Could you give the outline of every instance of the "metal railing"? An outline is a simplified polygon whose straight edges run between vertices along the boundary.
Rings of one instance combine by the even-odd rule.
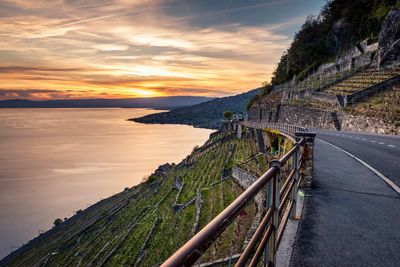
[[[261,259],[264,258],[264,266],[275,266],[277,249],[289,217],[294,218],[296,211],[296,203],[298,188],[301,182],[300,170],[306,159],[300,148],[307,145],[304,136],[280,159],[271,161],[269,169],[217,216],[161,265],[162,267],[183,266],[192,266],[210,246],[225,230],[246,207],[259,192],[264,190],[266,194],[266,203],[263,217],[257,229],[253,235],[237,261],[235,266],[243,266],[249,264],[249,266],[257,266]],[[282,172],[281,171],[286,164],[290,165],[288,174],[284,183],[280,186]]]
[[[241,125],[249,128],[258,129],[267,129],[265,128],[277,130],[289,133],[303,132],[307,132],[307,128],[295,125],[290,124],[276,123],[262,122],[264,121],[259,122],[251,121],[244,121],[240,122]]]

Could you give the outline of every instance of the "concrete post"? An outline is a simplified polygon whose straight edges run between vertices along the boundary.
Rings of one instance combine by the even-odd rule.
[[[261,153],[265,153],[265,146],[263,137],[263,133],[261,129],[255,129],[256,138],[259,152]]]
[[[238,140],[239,139],[243,138],[242,137],[242,126],[243,125],[239,124],[237,126],[237,131],[236,132]]]
[[[294,185],[291,192],[290,197],[291,200],[293,204],[292,208],[290,212],[290,217],[291,219],[295,219],[296,215],[297,195],[298,188],[297,187],[298,177],[299,179],[298,160],[299,150],[296,150],[293,155],[292,158],[292,168],[294,171],[294,175],[292,179],[294,180]],[[298,144],[295,145],[298,146]]]
[[[313,160],[314,140],[316,135],[315,133],[307,132],[296,132],[295,134],[296,136],[296,140],[299,141],[303,138],[305,138],[305,144],[303,144],[301,148],[302,158],[301,162],[298,163],[301,164],[300,172],[300,176],[301,182],[299,187],[302,188],[307,187],[307,188],[311,187],[313,171]]]

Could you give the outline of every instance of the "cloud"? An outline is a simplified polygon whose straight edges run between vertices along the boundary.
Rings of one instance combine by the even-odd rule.
[[[32,72],[65,72],[78,71],[82,71],[82,69],[78,68],[58,68],[42,67],[38,67],[20,66],[0,66],[0,73],[13,73]]]
[[[30,89],[16,90],[0,89],[0,97],[3,99],[34,99],[41,98],[45,95],[45,98],[50,98],[49,95],[66,97],[64,96],[66,96],[65,92],[61,92],[56,90],[40,89]]]
[[[130,47],[126,45],[110,44],[97,44],[92,47],[95,49],[97,49],[103,51],[124,51],[128,49]]]
[[[187,16],[177,17],[176,20],[189,19],[201,17],[202,18],[209,16],[213,16],[226,14],[239,11],[255,9],[261,8],[272,7],[270,6],[280,5],[286,3],[294,1],[292,0],[277,0],[279,1],[275,1],[269,2],[256,4],[244,6],[233,8],[227,8],[222,10],[211,12]]]
[[[299,24],[301,17],[274,24],[261,23],[248,25],[245,20],[214,25],[200,26],[192,23],[191,19],[204,17],[204,21],[213,16],[264,8],[273,8],[291,1],[289,0],[263,2],[250,5],[239,1],[235,7],[213,10],[213,5],[203,12],[194,15],[190,12],[182,12],[178,15],[173,16],[165,11],[183,2],[172,0],[147,1],[143,0],[104,0],[100,1],[66,0],[44,1],[8,0],[6,4],[13,7],[7,17],[0,17],[0,88],[8,88],[0,95],[0,99],[15,96],[27,98],[72,97],[129,97],[144,94],[146,90],[159,95],[202,95],[219,96],[240,92],[257,87],[264,81],[268,80],[282,52],[288,47],[291,37],[278,32],[286,27]]]

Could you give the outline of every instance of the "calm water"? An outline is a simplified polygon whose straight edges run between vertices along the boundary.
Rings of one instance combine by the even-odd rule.
[[[142,116],[156,111],[141,109],[0,109],[0,259],[10,252],[10,246],[19,246],[38,234],[38,231],[49,229],[55,218],[69,217],[76,211],[124,189],[140,183],[143,178],[151,173],[157,166],[166,162],[178,162],[191,152],[192,148],[205,142],[212,131],[179,125],[148,125],[125,121],[126,118]]]

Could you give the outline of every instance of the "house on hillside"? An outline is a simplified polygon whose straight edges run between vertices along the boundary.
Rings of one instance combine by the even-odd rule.
[[[165,175],[167,173],[172,169],[173,165],[172,165],[168,163],[161,165],[154,171],[154,175],[159,176]]]
[[[233,122],[244,121],[242,120],[247,120],[247,114],[246,114],[242,112],[235,112],[232,116],[232,117]]]

